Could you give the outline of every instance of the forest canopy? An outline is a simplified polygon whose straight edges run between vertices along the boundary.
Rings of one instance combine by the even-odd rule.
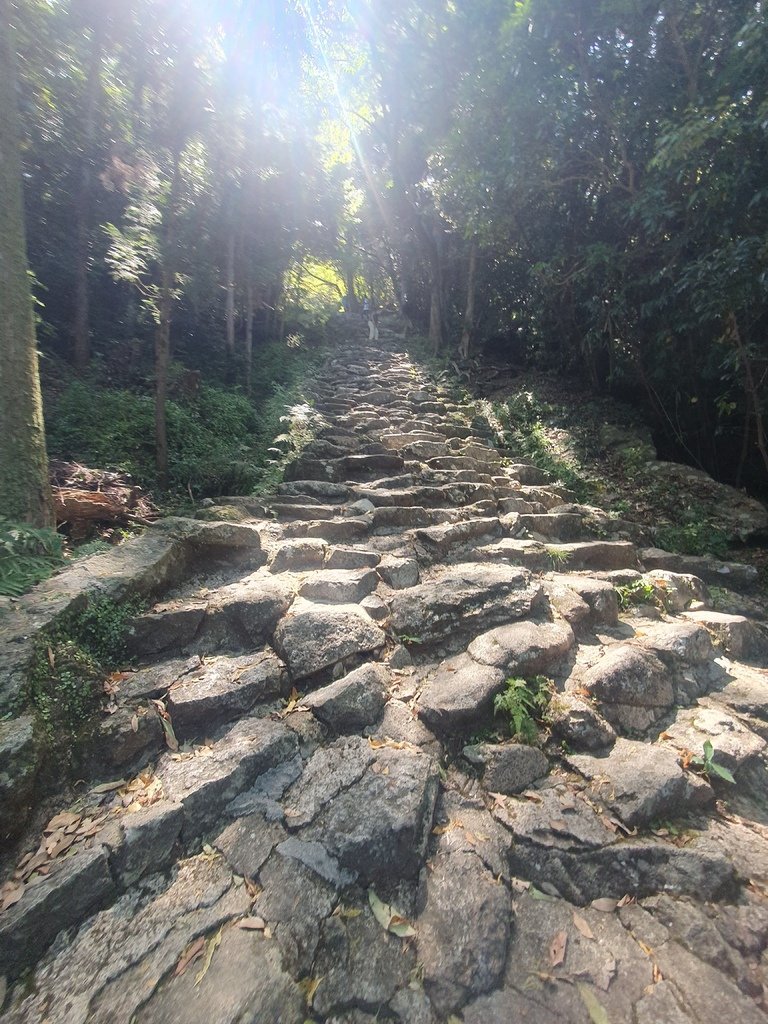
[[[363,295],[397,307],[439,354],[479,353],[575,375],[643,406],[665,451],[734,484],[765,494],[768,460],[764,421],[768,376],[768,23],[764,3],[702,0],[417,0],[3,0],[13,29],[28,258],[34,282],[49,439],[54,455],[71,450],[77,431],[98,431],[94,409],[135,436],[132,465],[151,483],[222,493],[234,482],[202,474],[174,456],[190,405],[237,441],[258,432],[262,404],[291,378],[291,363],[323,340],[323,324],[342,307],[357,312]],[[212,463],[239,461],[231,448],[204,452]],[[109,447],[90,437],[94,456],[106,460]]]

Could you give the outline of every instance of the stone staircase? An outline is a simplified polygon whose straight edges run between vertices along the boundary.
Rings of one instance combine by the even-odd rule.
[[[316,433],[271,499],[221,498],[240,523],[217,522],[217,507],[205,509],[206,522],[167,521],[143,545],[124,556],[155,603],[132,624],[132,652],[142,667],[121,676],[94,755],[101,774],[35,818],[10,871],[0,921],[0,963],[9,983],[1,1021],[16,1024],[211,1022],[466,1024],[630,1022],[640,1024],[700,1024],[725,1017],[747,1024],[765,1020],[768,859],[766,776],[768,634],[760,619],[711,609],[708,584],[743,592],[755,582],[751,568],[643,549],[637,527],[577,503],[541,470],[493,447],[493,430],[473,404],[454,400],[400,351],[393,323],[375,346],[349,338],[314,384]],[[554,691],[538,746],[499,737],[493,702],[510,677],[549,677]],[[736,785],[690,770],[706,739]],[[40,593],[18,611],[17,636],[28,636]],[[103,581],[116,571],[113,555],[92,559],[92,575]],[[619,589],[634,587],[649,603],[620,610]],[[63,607],[59,583],[43,594],[55,611]]]

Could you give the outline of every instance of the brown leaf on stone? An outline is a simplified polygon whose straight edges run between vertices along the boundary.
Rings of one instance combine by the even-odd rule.
[[[30,860],[25,863],[23,870],[23,877],[27,878],[32,874],[37,871],[48,862],[48,854],[44,851],[38,851]]]
[[[307,1006],[311,1007],[318,988],[322,980],[322,976],[317,978],[307,978],[303,979],[298,982],[299,988],[303,990]]]
[[[0,912],[4,911],[18,902],[23,896],[25,889],[24,883],[19,882],[6,882],[0,889]]]
[[[138,715],[134,713],[131,718],[131,728],[134,733],[137,733],[139,728],[139,720]]]
[[[50,853],[51,858],[54,858],[67,851],[76,840],[76,835],[62,835],[53,847]]]
[[[586,919],[584,918],[575,911],[573,911],[573,922],[578,931],[587,939],[594,940],[595,937]]]
[[[636,903],[636,897],[629,894],[625,894],[617,903],[617,907],[621,908]]]
[[[236,924],[237,927],[244,930],[249,930],[264,931],[266,927],[265,921],[260,916],[250,916],[239,920]]]
[[[550,943],[548,951],[550,966],[554,968],[563,964],[565,959],[568,937],[566,931],[562,930],[554,935]]]
[[[566,821],[561,819],[552,819],[549,823],[550,829],[554,831],[568,831],[568,825]]]
[[[104,794],[120,789],[126,785],[126,779],[120,779],[113,782],[104,783],[96,786],[91,789],[90,792],[97,795]]]
[[[604,897],[592,901],[590,905],[591,908],[602,913],[613,913],[618,905],[618,901],[612,898]]]
[[[62,812],[53,817],[45,828],[44,833],[48,834],[62,829],[66,829],[77,823],[81,820],[82,815],[74,812]]]
[[[655,962],[652,969],[652,975],[653,983],[657,984],[663,980],[663,976],[661,970]]]
[[[190,944],[183,953],[175,969],[174,976],[180,976],[184,974],[189,965],[202,955],[205,948],[206,942],[205,938],[201,936]]]

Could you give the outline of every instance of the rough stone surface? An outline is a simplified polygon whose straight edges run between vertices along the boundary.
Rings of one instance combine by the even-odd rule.
[[[327,546],[324,541],[316,539],[297,539],[284,541],[276,551],[270,562],[269,568],[272,573],[293,572],[318,569],[323,566],[327,550]]]
[[[607,756],[570,755],[566,759],[568,764],[590,781],[595,800],[604,804],[629,827],[642,826],[658,820],[673,820],[692,806],[699,806],[714,798],[710,788],[693,784],[683,769],[675,751],[621,738],[617,740]]]
[[[570,748],[577,750],[596,750],[612,745],[616,738],[615,730],[595,709],[588,701],[576,694],[565,691],[554,696],[548,708],[548,719],[554,734],[567,742]]]
[[[242,720],[211,748],[200,756],[188,759],[174,760],[168,754],[163,757],[157,767],[157,776],[162,783],[167,797],[181,803],[184,808],[184,822],[183,833],[185,837],[198,835],[215,821],[224,805],[239,792],[251,785],[257,776],[291,758],[297,749],[297,741],[293,733],[283,725],[268,720],[255,718]]]
[[[420,868],[432,823],[439,777],[436,765],[429,756],[416,749],[395,749],[385,746],[375,751],[375,758],[371,768],[327,806],[306,831],[307,837],[319,841],[341,865],[357,874],[363,883],[385,883],[395,878],[414,878]]]
[[[361,729],[374,724],[380,719],[386,702],[387,689],[392,679],[386,666],[379,664],[369,664],[363,666],[337,681],[312,693],[303,699],[302,703],[307,707],[323,722],[337,732],[347,732]]]
[[[0,835],[5,838],[17,832],[21,821],[26,817],[36,778],[40,753],[34,734],[34,722],[31,716],[21,716],[0,723],[0,820],[3,824],[0,828]]]
[[[494,877],[475,853],[453,853],[437,856],[432,862],[432,869],[423,874],[420,900],[423,907],[417,919],[417,947],[419,960],[424,966],[424,984],[429,997],[440,1014],[445,1018],[469,997],[479,995],[495,987],[502,978],[512,923],[512,908],[509,893]]]
[[[475,630],[483,624],[491,626],[513,621],[531,613],[542,598],[541,587],[531,582],[529,572],[510,566],[477,565],[469,563],[445,569],[436,580],[415,586],[395,595],[392,602],[392,626],[396,633],[414,635],[430,641],[439,640],[458,631]]]
[[[764,628],[744,616],[732,615],[708,610],[686,612],[686,617],[705,628],[714,636],[725,652],[734,658],[749,661],[753,660],[764,663],[768,655],[768,634]]]
[[[13,979],[45,950],[61,930],[78,924],[88,915],[111,901],[116,890],[109,868],[106,850],[101,846],[81,853],[63,862],[51,876],[28,886],[21,900],[0,915],[0,959],[5,973]]]
[[[546,775],[549,770],[549,761],[542,751],[535,747],[517,743],[505,743],[503,744],[477,744],[464,747],[463,756],[473,765],[480,768],[484,785],[489,792],[498,792],[504,794],[517,793],[525,789],[532,783]]]
[[[431,729],[444,732],[455,732],[488,720],[492,713],[494,696],[502,690],[506,677],[501,669],[479,665],[465,653],[442,662],[426,684],[417,704],[418,714]]]
[[[544,673],[570,650],[575,642],[573,631],[567,624],[524,621],[497,628],[479,636],[468,646],[468,652],[472,659],[481,664],[498,668],[512,675],[529,676]]]
[[[460,402],[399,351],[400,318],[381,312],[381,341],[361,344],[362,324],[351,313],[332,322],[337,343],[310,383],[307,411],[314,435],[272,498],[229,497],[207,502],[201,520],[170,519],[108,554],[74,564],[18,601],[0,601],[0,811],[8,805],[21,861],[6,857],[0,878],[0,973],[11,979],[2,1024],[246,1024],[321,1024],[507,1024],[511,1021],[689,1024],[724,1018],[751,1024],[764,1016],[768,935],[765,767],[768,738],[767,653],[763,597],[733,592],[755,586],[754,568],[649,550],[637,561],[643,528],[583,504],[512,450],[496,451],[486,409]],[[39,631],[97,596],[120,600],[134,594],[149,602],[128,639],[141,668],[111,675],[97,724],[79,755],[77,788],[49,792],[58,763],[38,759],[40,730],[20,714],[25,672]],[[554,692],[540,729],[541,749],[497,739],[507,723],[493,717],[493,700],[508,676],[551,676]],[[371,913],[370,888],[416,931],[402,939]],[[692,762],[710,740],[716,764],[736,773],[736,787]],[[619,603],[616,589],[640,583],[649,599]],[[638,446],[621,430],[610,446]]]
[[[599,662],[584,674],[583,685],[590,695],[600,702],[603,714],[615,727],[625,730],[641,730],[647,728],[660,714],[674,703],[674,688],[670,672],[660,660],[653,654],[628,645],[618,645],[608,649]]]
[[[280,624],[275,633],[274,641],[276,649],[287,664],[294,679],[301,679],[333,665],[350,655],[365,653],[383,647],[385,634],[356,605],[328,606],[315,605],[309,602],[297,602],[291,612]]]
[[[168,693],[167,706],[177,735],[180,739],[195,735],[208,736],[220,724],[247,713],[256,703],[275,699],[286,690],[287,676],[283,662],[269,649],[256,654],[238,658],[217,658],[207,659],[170,686]]]

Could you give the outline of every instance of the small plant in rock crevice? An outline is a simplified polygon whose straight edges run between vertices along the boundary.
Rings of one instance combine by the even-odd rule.
[[[715,777],[734,785],[736,781],[731,771],[714,760],[715,754],[714,746],[710,740],[706,740],[703,745],[703,755],[694,755],[690,760],[690,764],[695,766],[700,769],[701,773],[709,779]]]
[[[104,701],[104,682],[110,672],[125,665],[128,659],[127,642],[130,620],[141,610],[143,602],[133,600],[120,604],[102,597],[91,602],[83,609],[66,615],[37,636],[27,674],[25,696],[34,711],[40,730],[57,762],[66,764],[71,761],[76,748],[89,737],[95,726],[98,713]]]
[[[563,550],[555,546],[547,546],[545,550],[552,564],[553,569],[563,568],[567,565],[571,558],[571,552]]]
[[[545,676],[535,676],[532,680],[516,677],[506,680],[506,689],[494,698],[494,714],[507,716],[513,737],[525,743],[532,744],[538,739],[539,723],[543,720],[552,695],[553,682]]]
[[[640,579],[616,588],[620,609],[625,610],[634,605],[649,604],[660,604],[656,590],[652,584],[644,580]]]

